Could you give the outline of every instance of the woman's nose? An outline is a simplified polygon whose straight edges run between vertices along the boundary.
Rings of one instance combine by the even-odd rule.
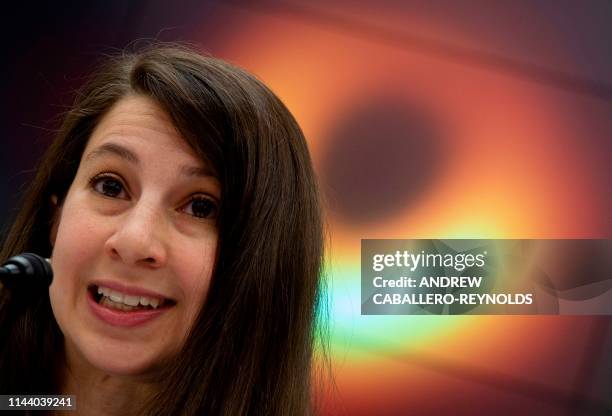
[[[137,203],[116,223],[114,232],[107,240],[104,247],[105,251],[111,258],[118,259],[129,265],[144,265],[149,267],[158,268],[166,264],[167,254],[165,231],[165,222],[158,209],[149,204]]]

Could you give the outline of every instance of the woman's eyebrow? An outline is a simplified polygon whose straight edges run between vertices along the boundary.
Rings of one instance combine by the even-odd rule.
[[[210,170],[204,167],[191,166],[185,165],[180,165],[180,172],[186,176],[193,177],[211,177],[216,178],[216,175]]]
[[[139,164],[140,162],[137,156],[132,151],[127,148],[116,143],[111,142],[107,142],[96,148],[87,154],[84,161],[91,161],[104,155],[109,154],[118,156],[123,159],[131,163],[135,164]]]
[[[140,161],[136,154],[129,149],[119,144],[111,142],[107,142],[96,148],[87,154],[84,161],[90,161],[108,154],[117,156],[131,163],[138,165]],[[216,175],[209,169],[205,167],[185,165],[181,165],[179,168],[180,173],[186,176],[193,177],[211,177],[216,178]]]

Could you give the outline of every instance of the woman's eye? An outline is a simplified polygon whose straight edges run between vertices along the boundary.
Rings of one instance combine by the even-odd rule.
[[[104,175],[100,175],[95,177],[91,181],[91,185],[95,191],[105,196],[114,198],[121,197],[121,193],[125,193],[123,184],[120,180],[112,176]]]
[[[185,205],[184,212],[197,218],[210,219],[216,218],[217,212],[217,205],[215,201],[209,198],[199,196],[193,198]]]

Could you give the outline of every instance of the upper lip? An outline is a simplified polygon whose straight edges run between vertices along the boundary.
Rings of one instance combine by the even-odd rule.
[[[111,281],[106,281],[98,280],[90,283],[90,286],[105,287],[128,295],[135,296],[141,296],[153,298],[156,298],[160,300],[170,301],[174,302],[174,300],[170,298],[155,291],[147,289],[134,286],[129,286],[122,283]]]

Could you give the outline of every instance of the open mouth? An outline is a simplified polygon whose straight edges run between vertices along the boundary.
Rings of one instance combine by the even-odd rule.
[[[88,290],[94,301],[100,305],[110,309],[128,312],[135,311],[156,310],[173,306],[176,302],[171,299],[147,296],[129,295],[103,286],[89,285]]]

